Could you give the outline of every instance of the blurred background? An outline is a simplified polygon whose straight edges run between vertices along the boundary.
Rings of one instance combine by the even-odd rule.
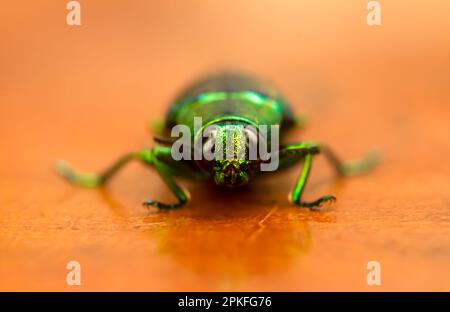
[[[2,2],[0,15],[0,290],[146,290],[150,291],[229,290],[297,291],[302,290],[450,290],[450,161],[450,21],[450,2],[446,0],[414,1],[381,1],[381,26],[369,26],[366,21],[368,0],[207,1],[203,0],[177,1],[111,0],[81,1],[81,26],[69,26],[66,22],[66,1],[35,0]],[[293,208],[286,199],[300,168],[259,181],[248,190],[227,195],[215,189],[187,183],[193,199],[187,207],[168,213],[147,212],[140,203],[149,198],[168,200],[171,196],[154,171],[135,163],[127,167],[103,190],[74,189],[57,176],[52,167],[57,159],[65,158],[82,170],[100,170],[125,152],[152,146],[149,122],[163,117],[168,106],[177,93],[201,74],[220,69],[238,69],[275,82],[296,111],[309,117],[307,130],[290,132],[289,140],[315,140],[327,143],[344,159],[359,157],[375,146],[383,150],[384,162],[370,174],[335,182],[330,166],[318,156],[305,195],[307,199],[330,193],[336,195],[339,201],[325,214]],[[81,263],[81,286],[66,285],[67,263],[73,259]],[[380,262],[382,286],[368,286],[366,264],[372,260]]]

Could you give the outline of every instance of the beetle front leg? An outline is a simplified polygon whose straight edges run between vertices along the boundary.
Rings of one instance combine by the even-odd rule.
[[[312,159],[314,154],[318,154],[320,152],[320,148],[318,145],[305,143],[300,143],[298,144],[292,144],[287,146],[280,151],[280,162],[282,163],[288,161],[288,159],[292,157],[304,160],[303,168],[297,180],[296,184],[294,188],[290,194],[290,199],[293,203],[302,207],[309,208],[313,208],[320,205],[326,201],[333,201],[336,199],[333,195],[329,195],[323,196],[318,199],[314,201],[308,202],[301,200],[302,194],[310,173],[312,164]]]
[[[378,158],[375,153],[371,153],[361,160],[352,162],[343,162],[337,158],[335,154],[327,147],[316,143],[299,143],[286,146],[280,151],[280,166],[289,166],[299,160],[304,159],[304,163],[302,171],[290,196],[292,202],[302,207],[312,208],[320,205],[326,201],[333,201],[337,199],[332,195],[323,196],[316,200],[311,202],[307,202],[301,201],[301,196],[305,185],[308,179],[312,164],[312,159],[313,155],[322,152],[330,162],[340,177],[341,176],[351,176],[363,173],[374,167],[378,162]]]
[[[182,206],[187,203],[188,199],[188,192],[183,190],[175,181],[171,171],[175,168],[170,168],[178,165],[182,166],[180,162],[172,163],[167,163],[169,159],[169,162],[174,162],[171,156],[171,147],[165,147],[157,146],[152,149],[143,153],[141,157],[144,162],[154,167],[158,173],[161,178],[169,188],[175,196],[177,198],[178,202],[170,204],[166,204],[158,201],[152,200],[148,200],[143,203],[144,206],[154,206],[160,209],[165,210],[170,210],[178,208]]]
[[[58,162],[56,169],[64,178],[72,184],[83,187],[98,187],[103,185],[126,164],[132,160],[140,160],[149,165],[155,168],[159,175],[174,194],[178,200],[178,203],[166,204],[152,200],[147,201],[143,203],[146,206],[155,206],[161,209],[174,209],[179,207],[187,202],[188,197],[184,191],[175,182],[170,171],[170,166],[166,163],[167,159],[171,159],[171,148],[157,146],[151,149],[127,154],[121,157],[103,172],[99,174],[89,173],[81,173],[71,168],[69,164],[63,161]]]

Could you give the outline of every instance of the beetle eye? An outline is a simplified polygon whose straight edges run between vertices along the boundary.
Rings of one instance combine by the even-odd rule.
[[[212,129],[205,133],[207,138],[203,145],[203,155],[208,155],[215,152],[215,145],[217,133],[217,129]]]
[[[246,143],[247,147],[254,146],[252,147],[256,147],[258,143],[258,134],[255,132],[247,128],[245,128],[244,131],[246,138]]]
[[[215,151],[215,143],[216,139],[213,137],[209,137],[203,145],[203,155],[209,154],[210,153],[214,153]]]

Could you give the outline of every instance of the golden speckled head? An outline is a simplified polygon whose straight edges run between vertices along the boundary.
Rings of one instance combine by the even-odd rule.
[[[209,172],[215,184],[220,186],[231,187],[235,187],[244,185],[248,183],[252,175],[257,171],[259,161],[255,156],[255,159],[250,159],[250,146],[257,147],[258,139],[257,133],[248,128],[245,123],[233,121],[219,122],[212,125],[204,134],[205,138],[202,145],[202,160],[196,161],[202,169]]]

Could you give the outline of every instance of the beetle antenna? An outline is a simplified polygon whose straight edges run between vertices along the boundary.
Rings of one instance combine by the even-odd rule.
[[[176,138],[170,138],[159,136],[154,136],[153,139],[155,142],[165,146],[171,146],[176,140]]]

